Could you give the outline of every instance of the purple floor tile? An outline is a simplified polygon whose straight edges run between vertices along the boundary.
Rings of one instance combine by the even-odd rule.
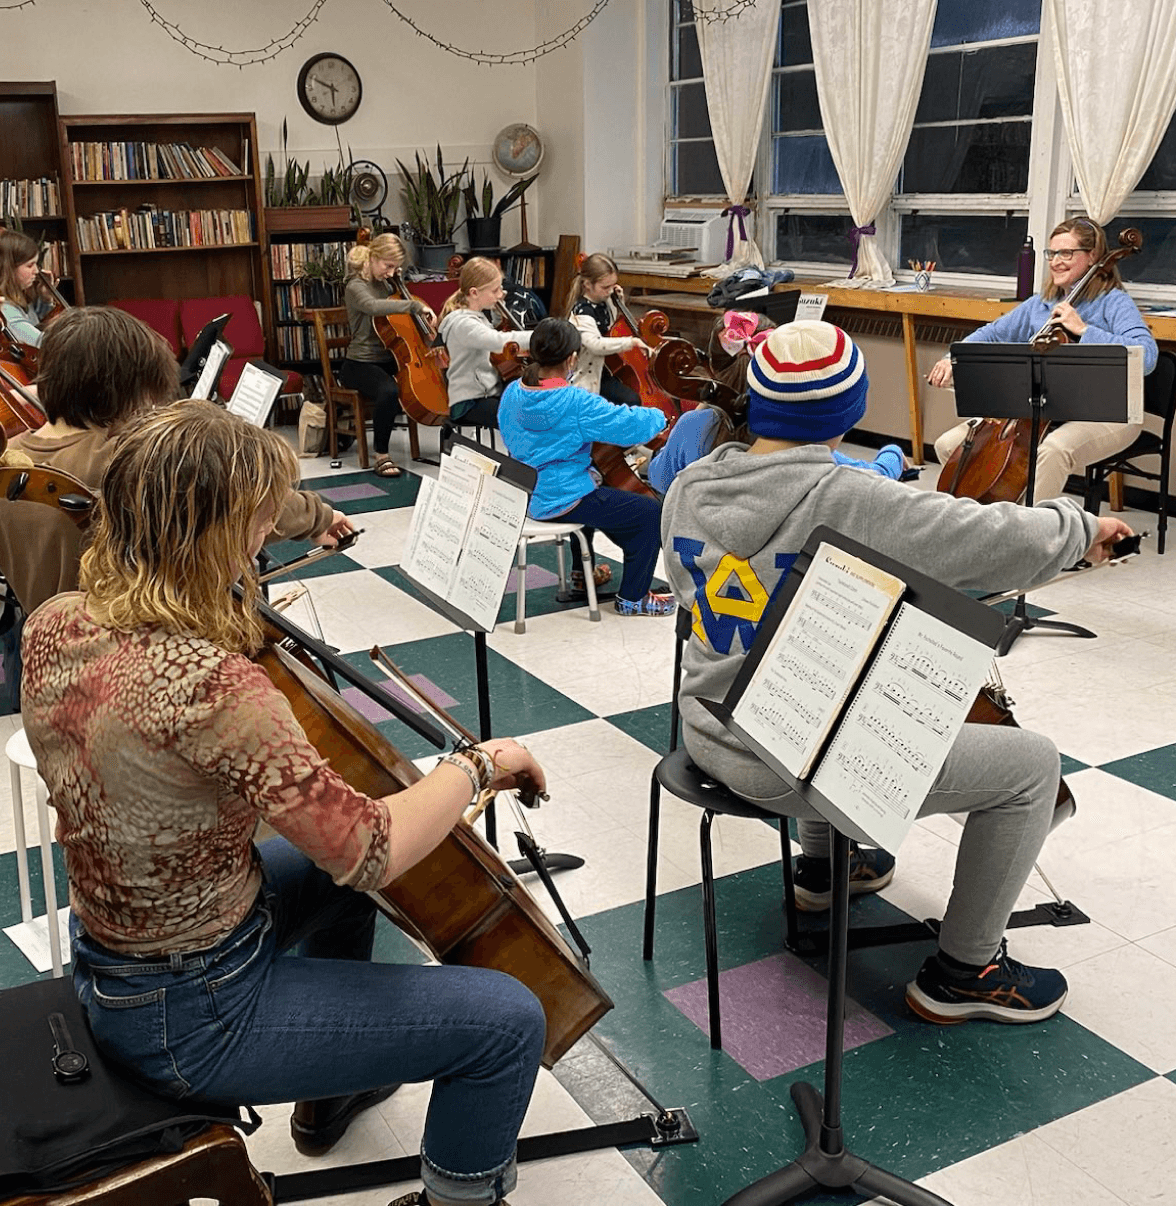
[[[526,571],[526,585],[528,590],[550,586],[558,583],[558,575],[542,567],[528,563]],[[510,573],[504,593],[515,593],[517,586],[518,571],[516,566]]]
[[[757,1080],[762,1081],[794,1071],[824,1058],[827,981],[793,955],[780,954],[719,973],[723,1049]],[[893,1033],[892,1029],[853,1001],[847,999],[844,1048],[848,1050]],[[665,992],[665,997],[702,1030],[708,1032],[707,984],[704,978]]]
[[[319,495],[333,502],[349,502],[363,499],[383,497],[387,493],[374,485],[366,483],[359,483],[350,485],[324,488],[317,491]]]
[[[341,693],[344,699],[369,720],[375,723],[388,719],[390,712],[361,690],[352,686],[344,689]],[[425,697],[442,709],[450,709],[459,702],[425,676],[419,674],[407,676]],[[397,683],[387,681],[379,684],[381,688],[413,712],[420,714],[424,711],[419,702]]]

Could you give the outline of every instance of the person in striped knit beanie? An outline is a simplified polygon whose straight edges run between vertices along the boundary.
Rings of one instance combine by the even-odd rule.
[[[748,370],[750,444],[725,444],[680,472],[663,501],[661,533],[666,572],[679,606],[694,622],[683,652],[679,701],[684,745],[694,763],[739,796],[783,817],[796,817],[800,847],[793,874],[797,906],[808,911],[827,910],[832,900],[828,827],[817,812],[720,724],[701,701],[724,699],[754,641],[763,616],[814,529],[826,524],[851,539],[957,589],[995,590],[1044,582],[1078,559],[1105,560],[1114,541],[1131,532],[1121,521],[1088,515],[1071,499],[1057,499],[1029,508],[1010,503],[981,504],[838,466],[835,447],[864,414],[868,381],[861,353],[844,331],[824,322],[798,322],[778,327],[757,349]],[[1066,998],[1066,978],[1054,968],[1025,966],[1008,953],[1003,932],[1055,816],[1060,760],[1050,740],[1023,729],[965,723],[919,813],[966,816],[951,892],[938,933],[938,948],[907,985],[906,1000],[917,1016],[943,1025],[979,1018],[1008,1023],[1039,1022],[1056,1013]],[[890,882],[896,866],[892,851],[853,845],[849,890],[855,894],[877,892]]]
[[[842,329],[826,322],[802,321],[779,326],[760,342],[745,374],[749,389],[747,427],[752,436],[792,439],[807,442],[839,437],[856,425],[865,413],[869,381],[861,351]],[[728,439],[738,439],[729,422],[724,427],[715,409],[700,407],[678,419],[667,442],[650,466],[649,481],[656,491],[665,494],[677,473]],[[870,461],[858,460],[834,450],[834,462],[898,480],[908,466],[901,448],[889,443]]]

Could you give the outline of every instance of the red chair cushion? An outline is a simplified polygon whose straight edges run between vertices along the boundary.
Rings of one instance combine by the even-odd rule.
[[[177,358],[181,356],[180,313],[180,303],[174,299],[136,298],[115,299],[108,304],[134,316],[159,333],[167,340]]]
[[[458,291],[459,282],[455,280],[446,280],[442,281],[429,281],[409,282],[407,287],[410,293],[424,301],[438,314],[446,301],[450,296]]]
[[[243,294],[217,297],[183,299],[179,302],[180,324],[185,343],[189,347],[205,325],[222,314],[227,313],[231,315],[225,330],[225,339],[233,348],[234,358],[264,357],[265,353],[264,334],[253,301]]]

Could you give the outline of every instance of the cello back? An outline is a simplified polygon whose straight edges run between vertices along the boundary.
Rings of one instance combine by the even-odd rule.
[[[442,962],[494,968],[514,976],[532,990],[542,1003],[548,1024],[542,1063],[550,1068],[613,1004],[530,894],[493,849],[463,819],[433,852],[376,894],[378,906]],[[309,740],[330,764],[355,789],[377,798],[403,789],[422,778],[416,767],[323,680],[277,642],[267,645],[255,659],[289,701]]]

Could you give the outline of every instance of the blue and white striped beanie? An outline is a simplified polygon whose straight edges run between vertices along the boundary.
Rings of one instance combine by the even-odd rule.
[[[799,321],[778,326],[758,347],[746,371],[750,393],[748,426],[753,435],[802,442],[822,442],[844,434],[858,423],[865,413],[868,382],[863,355],[846,333],[835,325],[820,321]]]

